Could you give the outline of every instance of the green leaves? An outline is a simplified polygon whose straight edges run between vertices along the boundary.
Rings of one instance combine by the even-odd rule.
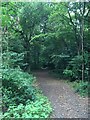
[[[6,108],[7,108],[7,111],[3,111],[4,113],[4,118],[35,118],[47,118],[50,114],[52,110],[50,103],[47,98],[48,97],[43,96],[41,92],[37,89],[36,89],[34,85],[35,79],[32,74],[29,74],[24,72],[19,69],[14,69],[8,68],[10,69],[3,69],[2,74],[3,72],[3,77],[2,81],[3,87],[2,85],[3,97],[3,109]]]
[[[89,91],[88,92],[89,84],[86,80],[86,82],[84,81],[85,82],[81,81],[76,82],[78,81],[74,82],[73,85],[73,86],[75,90],[75,92],[78,92],[81,96],[86,97],[84,96],[88,96],[88,93]]]
[[[3,86],[2,91],[3,89],[3,103],[6,103],[3,105],[7,105],[9,107],[10,104],[14,104],[18,105],[20,103],[26,104],[26,102],[28,99],[32,101],[33,100],[35,100],[36,89],[33,87],[33,82],[34,84],[35,78],[31,75],[30,75],[27,73],[22,72],[20,69],[12,69],[8,68],[10,69],[4,69],[2,72],[3,77],[2,82]],[[13,98],[12,99],[12,100],[9,99]]]
[[[16,14],[18,10],[17,8],[16,10],[16,3],[12,2],[10,2],[6,3],[2,2],[2,26],[5,27],[7,26],[9,28],[11,24],[12,26],[14,19],[15,21]]]
[[[68,69],[64,70],[63,74],[64,74],[69,77],[72,77],[73,75],[73,71],[71,70],[66,70]]]
[[[46,97],[41,94],[37,94],[37,96],[36,94],[37,98],[35,102],[31,101],[33,102],[28,101],[26,105],[20,104],[17,106],[13,106],[13,105],[9,107],[8,111],[4,114],[4,118],[11,118],[9,117],[18,118],[45,118],[49,117],[50,112],[51,114],[52,109],[50,105],[50,103]]]
[[[80,55],[78,55],[76,56],[70,60],[69,64],[68,65],[64,71],[63,73],[68,77],[69,77],[69,80],[71,78],[73,80],[80,80],[81,78],[81,74],[82,70],[81,72],[82,69],[81,68],[83,60],[82,62],[82,56]],[[84,75],[84,79],[87,80],[88,80],[88,66],[89,68],[88,64],[87,60],[88,62],[88,53],[86,53],[88,52],[84,53],[84,63],[85,67],[84,70],[85,68]]]

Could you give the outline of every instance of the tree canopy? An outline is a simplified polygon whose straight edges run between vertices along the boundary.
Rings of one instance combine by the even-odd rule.
[[[39,69],[43,64],[47,64],[49,68],[51,65],[54,69],[58,69],[56,70],[62,69],[62,71],[70,64],[69,62],[73,60],[77,61],[79,58],[82,65],[78,64],[83,67],[78,68],[78,69],[82,70],[83,75],[82,76],[84,80],[84,72],[88,66],[85,59],[88,59],[84,56],[88,56],[88,51],[90,42],[89,41],[89,24],[88,26],[89,18],[88,20],[89,14],[89,4],[85,2],[75,2],[63,3],[65,2],[59,3],[54,3],[32,2],[20,3],[13,2],[10,2],[6,3],[2,3],[2,19],[3,41],[3,57],[8,56],[8,66],[13,67],[17,66],[19,65],[22,69],[26,70],[35,69]]]
[[[3,82],[4,88],[4,92],[8,97],[10,90],[11,90],[13,94],[13,86],[15,86],[20,89],[22,88],[21,93],[23,92],[23,88],[28,89],[28,85],[24,86],[23,85],[23,79],[21,83],[20,82],[21,88],[19,85],[19,81],[15,82],[18,78],[16,77],[18,73],[19,74],[19,78],[20,80],[20,75],[29,80],[29,77],[30,77],[32,82],[33,76],[28,77],[27,73],[25,72],[31,73],[31,71],[35,70],[39,70],[43,68],[46,68],[54,73],[56,73],[60,75],[58,76],[65,79],[69,79],[71,81],[81,81],[85,82],[89,80],[89,75],[90,53],[90,31],[89,33],[90,28],[89,21],[90,23],[89,17],[90,19],[90,4],[87,2],[61,2],[57,3],[51,2],[2,2],[2,56],[3,62],[2,69],[4,70],[3,74],[4,74]],[[16,97],[18,94],[18,101],[22,102],[25,97],[26,96],[22,97],[16,90]],[[30,89],[31,97],[32,95],[31,100],[34,99],[35,95],[36,94],[32,88]],[[12,86],[9,90],[7,87],[9,81]],[[22,72],[16,70],[17,68],[21,70]],[[13,80],[12,76],[17,78]],[[26,73],[25,76],[23,76],[24,72]],[[23,98],[20,101],[19,97]],[[26,93],[26,91],[24,91],[24,96]],[[48,112],[47,111],[46,116],[48,116]],[[10,73],[10,77],[8,79],[8,77]],[[10,93],[12,97],[13,96],[14,95]],[[13,97],[14,102],[15,98]],[[50,109],[49,113],[52,110]],[[15,68],[15,72],[14,74],[14,70]],[[9,91],[8,93],[5,91]],[[17,104],[19,103],[14,103]]]

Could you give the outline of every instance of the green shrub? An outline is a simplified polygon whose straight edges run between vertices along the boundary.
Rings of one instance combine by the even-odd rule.
[[[23,59],[24,59],[24,55],[25,53],[24,52],[22,53],[22,51],[21,52],[19,51],[19,52],[14,51],[14,50],[12,51],[12,50],[9,50],[9,51],[3,51],[3,53],[2,53],[2,58],[3,58],[3,68],[6,68],[8,66],[12,68],[15,68],[17,67],[20,66],[21,69],[24,66]],[[18,44],[16,46],[18,46],[19,43],[16,43],[16,40],[15,41],[13,40],[13,41],[11,41],[11,44],[12,42],[15,42],[14,44],[15,45],[15,44]],[[12,47],[9,46],[10,48],[9,49],[14,49]],[[15,46],[13,46],[14,48]],[[19,46],[20,49],[20,46]],[[19,41],[18,41],[19,42]],[[20,44],[21,45],[21,44]],[[22,47],[22,46],[21,46]],[[17,49],[18,49],[18,48]]]
[[[35,80],[35,79],[32,75],[21,71],[22,70],[16,69],[3,69],[2,73],[3,77],[2,82],[3,87],[2,85],[3,99],[3,107],[4,107],[8,108],[10,104],[17,104],[17,105],[21,103],[24,104],[26,104],[26,102],[28,99],[32,101],[36,100],[35,99],[36,89],[33,85],[33,84]]]
[[[33,83],[35,79],[31,74],[26,73],[22,71],[20,69],[3,69],[3,71],[2,71],[3,81],[2,81],[5,87],[5,82],[7,87],[7,82],[8,80],[15,83],[16,85],[18,85],[18,86],[25,86],[25,85],[29,85]],[[3,82],[4,81],[4,82]]]
[[[64,74],[70,79],[73,75],[73,71],[71,70],[65,69],[63,73]]]
[[[73,86],[75,90],[75,92],[77,92],[82,96],[88,96],[88,90],[89,86],[88,82],[82,81],[75,81],[73,84]]]
[[[80,79],[78,80],[81,80],[82,76],[82,56],[80,55],[78,55],[71,59],[70,63],[69,61],[69,64],[66,68],[63,73],[64,73],[64,75],[72,81]],[[88,65],[88,54],[86,53],[84,53],[84,79],[87,80],[88,80],[88,68],[89,70]]]
[[[45,118],[49,117],[50,113],[51,113],[52,109],[50,105],[50,103],[46,97],[40,94],[37,94],[37,98],[35,102],[32,101],[32,102],[28,100],[26,105],[20,104],[17,106],[13,106],[15,105],[10,106],[8,110],[4,115],[4,118],[12,118],[10,117],[15,118]]]
[[[3,84],[2,88],[3,98],[2,111],[3,109],[4,118],[35,118],[47,118],[50,114],[52,110],[52,109],[48,100],[45,96],[43,96],[40,90],[36,88],[35,88],[34,84],[35,80],[35,77],[34,77],[30,74],[20,71],[22,70],[16,69],[5,69],[1,72],[3,73],[3,78],[2,82]]]

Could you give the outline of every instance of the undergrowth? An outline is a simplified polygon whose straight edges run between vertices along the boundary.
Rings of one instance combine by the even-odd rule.
[[[88,81],[84,81],[78,80],[71,82],[69,80],[65,80],[65,82],[69,84],[74,90],[75,93],[77,93],[82,97],[88,97],[89,93],[89,89],[90,85],[89,85]]]
[[[3,69],[2,73],[3,77],[2,82],[3,86],[2,87],[3,104],[2,105],[3,115],[3,119],[6,118],[38,118],[45,118],[49,117],[52,110],[49,100],[48,101],[47,97],[43,96],[42,92],[36,88],[34,82],[35,84],[35,77],[32,75],[24,72],[19,69]]]
[[[88,96],[88,93],[89,85],[88,81],[83,81],[79,80],[81,81],[75,81],[72,83],[75,90],[75,92],[79,93],[80,95],[84,97]]]
[[[52,108],[50,107],[50,103],[46,97],[40,94],[36,94],[38,95],[36,97],[38,98],[34,101],[32,101],[28,100],[26,104],[27,105],[20,104],[17,106],[14,105],[10,106],[8,110],[4,115],[5,118],[11,118],[9,117],[18,118],[45,118],[49,117],[50,112],[51,114]]]

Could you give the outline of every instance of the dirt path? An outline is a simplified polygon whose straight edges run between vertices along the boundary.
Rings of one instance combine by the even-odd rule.
[[[45,72],[35,72],[35,74],[37,78],[38,83],[44,94],[45,95],[48,97],[51,102],[51,103],[53,107],[53,112],[51,116],[51,118],[88,118],[88,99],[86,98],[82,98],[78,95],[75,93],[74,92],[72,88],[70,88],[70,86],[62,80],[58,80],[54,78],[51,77],[48,73],[48,72],[43,71]]]

